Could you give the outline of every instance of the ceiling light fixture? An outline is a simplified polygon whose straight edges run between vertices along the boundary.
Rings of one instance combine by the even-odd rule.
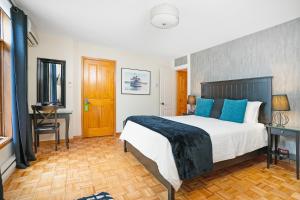
[[[155,6],[151,10],[151,24],[156,27],[159,28],[164,29],[168,29],[177,26],[179,22],[179,13],[178,9],[174,6],[166,3]]]

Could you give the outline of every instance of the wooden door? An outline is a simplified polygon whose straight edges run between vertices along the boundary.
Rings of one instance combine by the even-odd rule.
[[[82,95],[82,105],[83,137],[105,136],[112,135],[115,133],[115,61],[87,58],[83,58]]]
[[[187,112],[187,71],[185,70],[181,70],[183,71],[177,71],[177,115],[182,115],[182,114]]]

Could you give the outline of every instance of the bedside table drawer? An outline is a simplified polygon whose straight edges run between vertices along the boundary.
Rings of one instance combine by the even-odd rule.
[[[278,129],[276,128],[271,128],[271,133],[274,135],[289,136],[294,136],[297,134],[293,131],[289,130],[283,130],[279,128]]]

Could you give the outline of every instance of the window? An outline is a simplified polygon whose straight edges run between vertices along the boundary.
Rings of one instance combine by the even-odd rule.
[[[1,33],[0,44],[0,136],[11,137],[12,135],[12,122],[11,101],[11,61],[10,57],[11,41],[11,23],[10,19],[2,9],[0,11],[0,29]],[[1,139],[0,142],[1,144]]]

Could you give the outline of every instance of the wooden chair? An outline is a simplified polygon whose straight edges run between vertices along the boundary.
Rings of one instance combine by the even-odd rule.
[[[54,105],[41,106],[33,105],[32,104],[33,115],[34,135],[34,142],[35,152],[37,152],[37,148],[39,145],[39,135],[42,134],[55,134],[55,149],[57,152],[57,145],[59,144],[60,138],[60,133],[59,129],[60,125],[57,121],[57,114],[58,106]]]

